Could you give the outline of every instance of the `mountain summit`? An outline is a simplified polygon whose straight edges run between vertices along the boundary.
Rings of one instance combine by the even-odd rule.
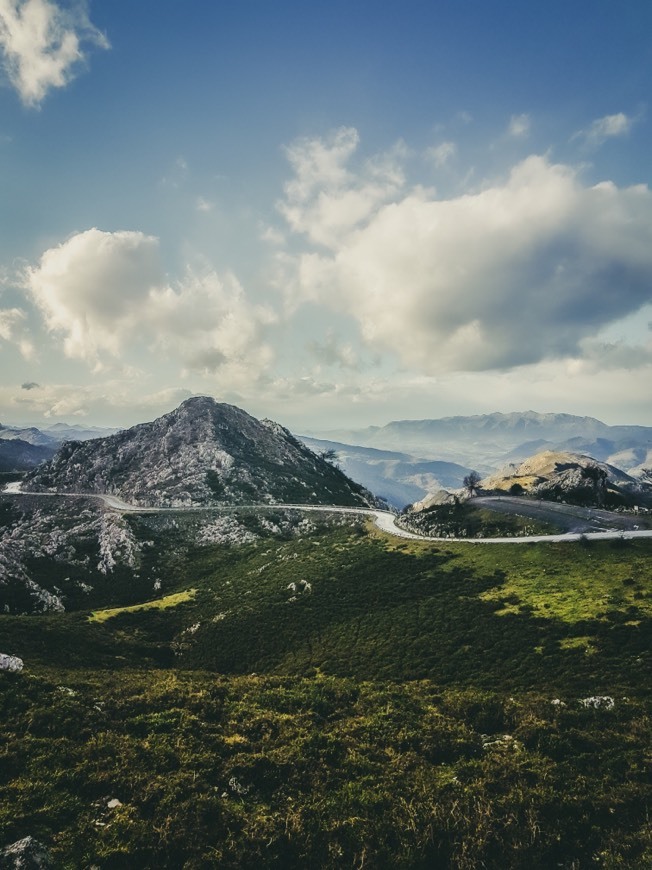
[[[70,441],[65,443],[51,461],[38,468],[25,482],[24,489],[114,494],[129,502],[143,506],[185,506],[218,504],[279,503],[366,505],[373,501],[372,496],[350,480],[338,469],[311,451],[282,426],[269,420],[260,421],[235,406],[218,402],[208,397],[194,397],[185,401],[175,410],[149,423],[144,423],[107,437],[87,442]]]

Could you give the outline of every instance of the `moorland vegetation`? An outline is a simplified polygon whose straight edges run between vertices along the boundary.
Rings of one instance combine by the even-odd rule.
[[[97,590],[61,614],[0,616],[2,650],[25,659],[22,674],[0,674],[0,844],[31,834],[46,843],[60,866],[115,868],[385,868],[642,868],[652,864],[646,765],[649,732],[650,540],[487,546],[398,540],[348,519],[319,523],[307,534],[273,535],[242,546],[179,546],[179,538],[131,516],[133,534],[153,539],[149,554],[162,581],[159,590],[104,578]]]

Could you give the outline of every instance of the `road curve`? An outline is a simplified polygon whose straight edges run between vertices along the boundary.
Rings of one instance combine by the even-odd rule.
[[[475,538],[433,537],[417,534],[403,529],[396,525],[396,516],[389,511],[367,508],[296,504],[262,504],[198,507],[144,507],[127,503],[118,497],[110,494],[86,493],[38,492],[23,491],[20,486],[20,481],[4,485],[3,493],[17,495],[74,498],[94,498],[103,502],[109,509],[124,513],[153,514],[175,512],[230,512],[234,510],[296,510],[306,512],[349,514],[372,517],[378,529],[394,536],[412,540],[449,543],[488,544],[496,543],[511,544],[570,542],[581,540],[603,540],[645,538],[652,538],[652,530],[609,530],[597,532],[510,537]]]

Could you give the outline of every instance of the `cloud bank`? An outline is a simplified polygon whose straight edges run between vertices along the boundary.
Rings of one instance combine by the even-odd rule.
[[[67,11],[50,0],[0,0],[0,46],[3,56],[3,64],[10,81],[17,91],[23,103],[28,106],[37,107],[52,88],[64,87],[72,79],[79,64],[85,60],[85,54],[81,47],[84,43],[105,48],[110,47],[107,38],[92,25],[83,5],[77,4]]]
[[[586,187],[576,169],[534,154],[515,166],[507,178],[456,198],[438,199],[432,190],[405,187],[399,165],[370,179],[368,168],[357,174],[347,167],[358,145],[356,131],[342,130],[327,140],[298,141],[288,152],[296,177],[286,185],[286,200],[279,206],[291,229],[309,242],[304,252],[284,261],[285,275],[293,301],[311,300],[353,317],[369,346],[395,354],[403,365],[428,375],[446,371],[479,371],[520,366],[547,360],[583,355],[583,341],[608,324],[642,307],[652,297],[652,192],[642,185],[622,189],[609,182]]]

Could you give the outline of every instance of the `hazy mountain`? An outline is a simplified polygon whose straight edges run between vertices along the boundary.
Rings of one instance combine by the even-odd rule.
[[[46,445],[55,446],[61,441],[56,436],[45,433],[35,427],[13,427],[0,424],[0,441],[20,440],[29,444],[42,446]]]
[[[424,458],[451,461],[485,472],[500,467],[507,458],[525,457],[541,449],[572,449],[593,454],[593,450],[586,445],[601,445],[611,455],[633,448],[644,447],[652,450],[652,427],[636,426],[610,426],[594,418],[562,414],[528,411],[430,419],[393,421],[382,427],[324,433],[325,437],[367,447],[405,452]],[[600,459],[607,458],[600,451]]]
[[[366,505],[372,497],[337,469],[313,453],[287,430],[273,421],[259,421],[235,406],[218,403],[210,397],[195,397],[187,400],[175,410],[150,423],[141,424],[107,437],[84,442],[66,442],[50,462],[33,472],[25,484],[26,489],[55,491],[112,493],[139,505],[185,505],[223,503],[306,503],[350,505]]]
[[[343,443],[301,436],[302,440],[315,452],[335,451],[337,462],[348,476],[395,507],[401,508],[441,489],[454,489],[462,487],[464,477],[471,469],[455,463],[420,459],[403,453],[349,445]]]
[[[48,436],[51,436],[60,442],[71,440],[83,441],[107,436],[121,431],[120,428],[85,426],[60,422],[42,428]]]
[[[31,470],[41,463],[51,458],[55,452],[55,446],[33,444],[19,439],[0,439],[0,472],[19,471]]]

